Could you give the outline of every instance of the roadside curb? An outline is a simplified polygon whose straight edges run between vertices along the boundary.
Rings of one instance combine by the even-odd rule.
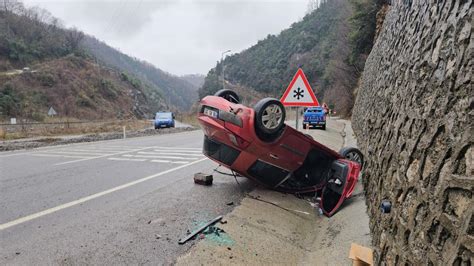
[[[105,133],[82,135],[70,138],[67,136],[61,136],[57,137],[53,136],[49,137],[40,137],[35,139],[3,141],[0,142],[0,152],[6,151],[25,150],[44,147],[67,145],[88,142],[97,142],[123,139],[123,133],[111,132],[109,133]],[[150,129],[146,130],[131,132],[127,132],[127,139],[131,138],[135,138],[159,136],[169,134],[174,134],[198,130],[198,128],[192,127],[183,127],[185,128],[163,129],[159,131]]]

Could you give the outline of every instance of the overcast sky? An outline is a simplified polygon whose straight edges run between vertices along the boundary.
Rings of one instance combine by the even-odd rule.
[[[63,24],[68,27],[74,26],[83,31],[92,35],[127,54],[147,61],[164,70],[177,75],[196,73],[206,74],[220,58],[222,52],[230,49],[234,53],[249,47],[270,34],[276,34],[302,18],[306,11],[308,0],[189,0],[162,1],[140,0],[24,0],[26,7],[38,6],[48,10],[56,17],[62,20]]]

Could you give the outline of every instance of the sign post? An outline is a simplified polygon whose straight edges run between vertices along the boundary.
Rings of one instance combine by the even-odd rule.
[[[299,117],[299,108],[297,105],[296,110],[296,117],[295,126],[296,130],[298,130],[298,126],[299,122],[298,123]]]
[[[302,69],[299,68],[280,100],[284,106],[292,106],[296,107],[296,125],[295,127],[298,131],[299,117],[299,106],[319,106],[319,103],[305,75]]]

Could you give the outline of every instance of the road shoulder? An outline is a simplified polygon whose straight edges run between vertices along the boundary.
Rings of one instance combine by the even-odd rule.
[[[221,241],[222,237],[206,237],[194,245],[189,252],[177,259],[177,265],[226,264],[285,264],[350,265],[351,261],[348,257],[349,249],[352,242],[366,246],[370,246],[369,220],[366,210],[365,200],[362,191],[362,186],[359,182],[355,192],[355,196],[345,202],[343,208],[331,218],[320,216],[307,200],[298,198],[294,196],[263,189],[256,189],[242,200],[241,204],[230,213],[224,217],[225,223],[217,226],[225,231],[227,241]],[[311,134],[316,140],[338,151],[344,145],[354,146],[355,142],[349,120],[329,119],[327,131],[319,130],[305,130],[304,133]]]

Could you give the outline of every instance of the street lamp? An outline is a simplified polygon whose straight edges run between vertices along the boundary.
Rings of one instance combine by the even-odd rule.
[[[225,77],[224,72],[225,68],[224,63],[223,59],[224,61],[224,56],[226,53],[230,53],[231,51],[232,50],[229,50],[222,52],[221,56],[222,70],[222,75],[223,89],[225,89]]]

